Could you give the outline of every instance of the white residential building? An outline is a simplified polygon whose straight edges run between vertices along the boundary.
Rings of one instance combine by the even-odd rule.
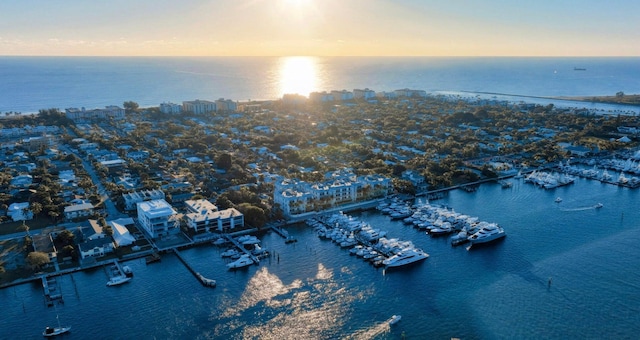
[[[376,95],[375,91],[366,88],[364,89],[354,89],[353,91],[353,95],[355,99],[364,99],[366,100],[371,99],[375,99]]]
[[[177,214],[173,207],[163,199],[141,202],[137,204],[137,212],[138,222],[143,229],[153,238],[160,237],[175,233],[179,231],[179,222],[177,218]]]
[[[25,188],[30,186],[33,182],[33,177],[27,174],[23,174],[13,177],[10,183],[11,186],[19,188]]]
[[[91,216],[94,212],[94,208],[93,204],[89,203],[82,203],[80,204],[76,204],[64,207],[64,214],[66,219],[71,219]]]
[[[407,170],[402,173],[401,178],[410,181],[414,187],[417,193],[425,193],[428,189],[428,184],[425,179],[423,175],[416,171],[411,170]]]
[[[134,224],[133,219],[129,218],[123,218],[115,220],[106,222],[111,227],[113,232],[112,237],[117,247],[131,245],[136,241],[135,237],[132,235],[126,227],[126,225],[130,225]]]
[[[99,257],[104,256],[108,253],[113,252],[114,247],[111,238],[102,238],[90,239],[78,245],[79,250],[81,258],[84,259],[88,257]]]
[[[155,190],[145,190],[129,193],[125,193],[121,196],[123,196],[125,206],[125,210],[130,211],[137,209],[137,203],[152,200],[165,199],[165,193],[161,190],[153,189]]]
[[[162,113],[169,114],[174,114],[181,113],[182,111],[182,105],[176,104],[171,102],[167,103],[166,102],[160,104],[159,108]]]
[[[339,90],[335,90],[331,91],[331,94],[336,101],[344,101],[353,100],[355,95],[351,92],[346,90],[337,91]]]
[[[216,103],[214,102],[203,100],[195,100],[193,101],[183,101],[183,112],[189,112],[195,114],[203,114],[217,111],[216,110]]]
[[[97,119],[109,119],[107,118],[121,119],[125,118],[125,111],[124,109],[114,105],[104,107],[103,109],[98,109],[86,110],[84,107],[80,109],[76,108],[69,108],[65,109],[66,117],[72,120],[77,121],[81,121]]]
[[[314,211],[319,211],[347,204],[360,202],[383,197],[391,190],[391,179],[379,175],[357,176],[348,169],[328,173],[325,177],[327,179],[321,183],[309,183],[293,179],[280,180],[275,183],[274,198],[274,203],[278,204],[286,217]]]
[[[231,208],[219,211],[216,206],[207,200],[202,199],[200,200],[189,200],[185,201],[188,213],[184,215],[184,219],[188,227],[193,229],[196,233],[201,232],[209,232],[213,231],[224,232],[228,232],[234,229],[244,227],[244,215],[234,208]]]
[[[216,103],[216,111],[219,112],[233,112],[237,111],[237,103],[229,99],[219,98],[221,99],[216,100],[215,105]]]
[[[328,93],[325,91],[321,92],[311,92],[309,95],[309,100],[313,102],[325,102],[334,101],[334,98],[332,94]]]

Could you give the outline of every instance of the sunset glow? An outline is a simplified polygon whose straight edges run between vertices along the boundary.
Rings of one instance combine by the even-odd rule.
[[[310,92],[315,91],[317,86],[317,74],[315,58],[309,57],[289,57],[284,59],[283,57],[280,69],[280,94],[299,94],[304,96],[308,96]]]
[[[33,1],[7,1],[0,6],[4,18],[0,23],[0,55],[98,55],[195,56],[288,56],[303,55],[326,56],[640,56],[640,23],[637,19],[640,2],[633,0],[622,0],[613,5],[606,2],[590,0],[579,4],[544,0],[524,3],[491,0],[482,2],[455,1],[313,0],[224,0],[164,2],[162,6],[151,0],[130,1],[114,0],[109,2],[73,0],[54,1],[37,0]]]

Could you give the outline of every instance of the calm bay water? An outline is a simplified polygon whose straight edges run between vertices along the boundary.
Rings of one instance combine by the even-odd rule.
[[[298,93],[306,96],[313,91],[350,90],[367,87],[377,91],[390,91],[402,88],[422,89],[430,93],[452,93],[467,96],[494,96],[463,92],[485,92],[532,96],[581,96],[612,95],[620,91],[627,93],[640,93],[640,58],[485,58],[407,57],[403,58],[321,57],[208,57],[196,58],[124,57],[120,58],[90,57],[0,57],[0,111],[36,112],[40,109],[78,107],[94,108],[120,104],[131,99],[144,107],[155,106],[167,101],[179,103],[185,100],[202,99],[214,100],[221,97],[244,101],[250,99],[276,99],[287,93]],[[638,108],[555,101],[556,105],[639,112]],[[498,99],[514,101],[526,100],[546,104],[547,100],[496,95]],[[574,67],[585,68],[585,71],[575,71]]]
[[[35,283],[0,290],[3,319],[0,338],[40,338],[43,327],[54,322],[56,309],[63,323],[74,326],[67,339],[145,338],[230,338],[299,339],[324,338],[433,339],[459,337],[464,339],[617,338],[636,338],[640,330],[640,258],[637,246],[640,241],[640,212],[637,208],[640,192],[579,178],[574,185],[546,191],[514,179],[513,189],[502,189],[499,185],[485,184],[476,192],[452,191],[445,199],[434,202],[503,226],[509,236],[493,246],[468,250],[463,247],[451,247],[447,238],[432,238],[372,210],[354,215],[388,232],[389,236],[412,241],[431,255],[429,259],[414,266],[390,272],[375,268],[331,242],[319,239],[307,226],[293,226],[288,229],[300,242],[287,245],[277,234],[269,233],[261,237],[263,245],[276,255],[255,266],[234,272],[226,271],[219,247],[205,246],[186,250],[182,253],[192,265],[206,276],[217,279],[218,288],[203,288],[174,256],[164,256],[162,262],[146,266],[142,259],[128,262],[136,274],[132,282],[118,287],[106,287],[107,275],[100,269],[63,276],[60,280],[66,302],[55,309],[44,305],[41,287]],[[402,320],[390,328],[384,323],[394,314],[402,314]],[[553,201],[556,195],[564,198],[560,204]],[[600,209],[592,208],[599,201],[605,205]]]

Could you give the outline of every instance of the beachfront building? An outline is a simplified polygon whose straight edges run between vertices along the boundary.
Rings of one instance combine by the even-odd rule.
[[[125,110],[115,105],[107,106],[102,109],[98,109],[86,110],[83,106],[81,109],[75,108],[69,108],[65,109],[65,113],[66,117],[74,121],[74,122],[96,120],[94,119],[107,119],[111,118],[116,119],[121,119],[125,118]]]
[[[124,193],[122,194],[125,206],[125,210],[130,211],[136,210],[138,203],[152,200],[165,199],[165,194],[162,190],[155,189],[151,190],[143,190],[130,193]]]
[[[165,102],[160,104],[159,108],[162,113],[169,114],[176,114],[181,113],[183,108],[182,105],[177,104],[169,102]]]
[[[244,227],[244,215],[233,207],[219,212],[217,207],[209,201],[204,199],[198,200],[189,200],[185,201],[185,205],[188,211],[184,216],[184,220],[189,228],[193,229],[195,233],[216,231],[219,232],[228,232],[238,228]]]
[[[331,94],[336,101],[347,101],[352,100],[354,99],[354,95],[352,92],[345,90],[335,90],[331,91]]]
[[[426,91],[422,90],[414,90],[406,88],[402,89],[399,89],[394,91],[398,97],[426,97]]]
[[[311,92],[309,95],[309,100],[313,102],[325,102],[334,101],[334,98],[332,94],[328,93],[325,91],[321,92]]]
[[[424,176],[417,171],[413,170],[406,170],[401,174],[401,178],[411,182],[417,194],[425,193],[428,189],[428,184],[425,179]]]
[[[315,211],[319,211],[344,205],[362,202],[386,196],[391,188],[391,179],[378,175],[357,176],[349,169],[339,170],[325,174],[325,181],[320,183],[310,183],[294,179],[284,179],[276,181],[274,193],[274,202],[280,206],[285,217],[289,217]]]
[[[183,101],[183,112],[189,112],[195,114],[203,114],[217,111],[216,110],[216,103],[210,101],[197,99],[193,101]]]
[[[353,97],[356,99],[363,99],[367,100],[376,98],[376,95],[375,91],[374,91],[367,88],[363,89],[354,89],[353,92]]]
[[[163,199],[158,199],[149,201],[141,202],[137,204],[137,212],[138,222],[144,231],[145,230],[150,237],[156,238],[179,232],[179,222],[177,218],[177,214],[173,207]]]
[[[233,100],[221,98],[217,100],[216,99],[215,105],[216,103],[216,112],[236,112],[237,110],[237,104]]]

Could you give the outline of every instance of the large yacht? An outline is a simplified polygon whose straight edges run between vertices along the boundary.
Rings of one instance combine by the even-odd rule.
[[[468,239],[472,244],[476,244],[485,243],[499,239],[506,235],[503,229],[493,222],[484,226],[478,231],[469,237]]]
[[[227,266],[230,269],[234,269],[248,266],[254,264],[254,261],[247,254],[243,254],[238,260],[228,263]]]
[[[411,248],[407,249],[404,249],[400,251],[382,262],[387,267],[398,267],[410,264],[419,261],[423,260],[429,257],[429,255],[423,251],[416,248]]]

